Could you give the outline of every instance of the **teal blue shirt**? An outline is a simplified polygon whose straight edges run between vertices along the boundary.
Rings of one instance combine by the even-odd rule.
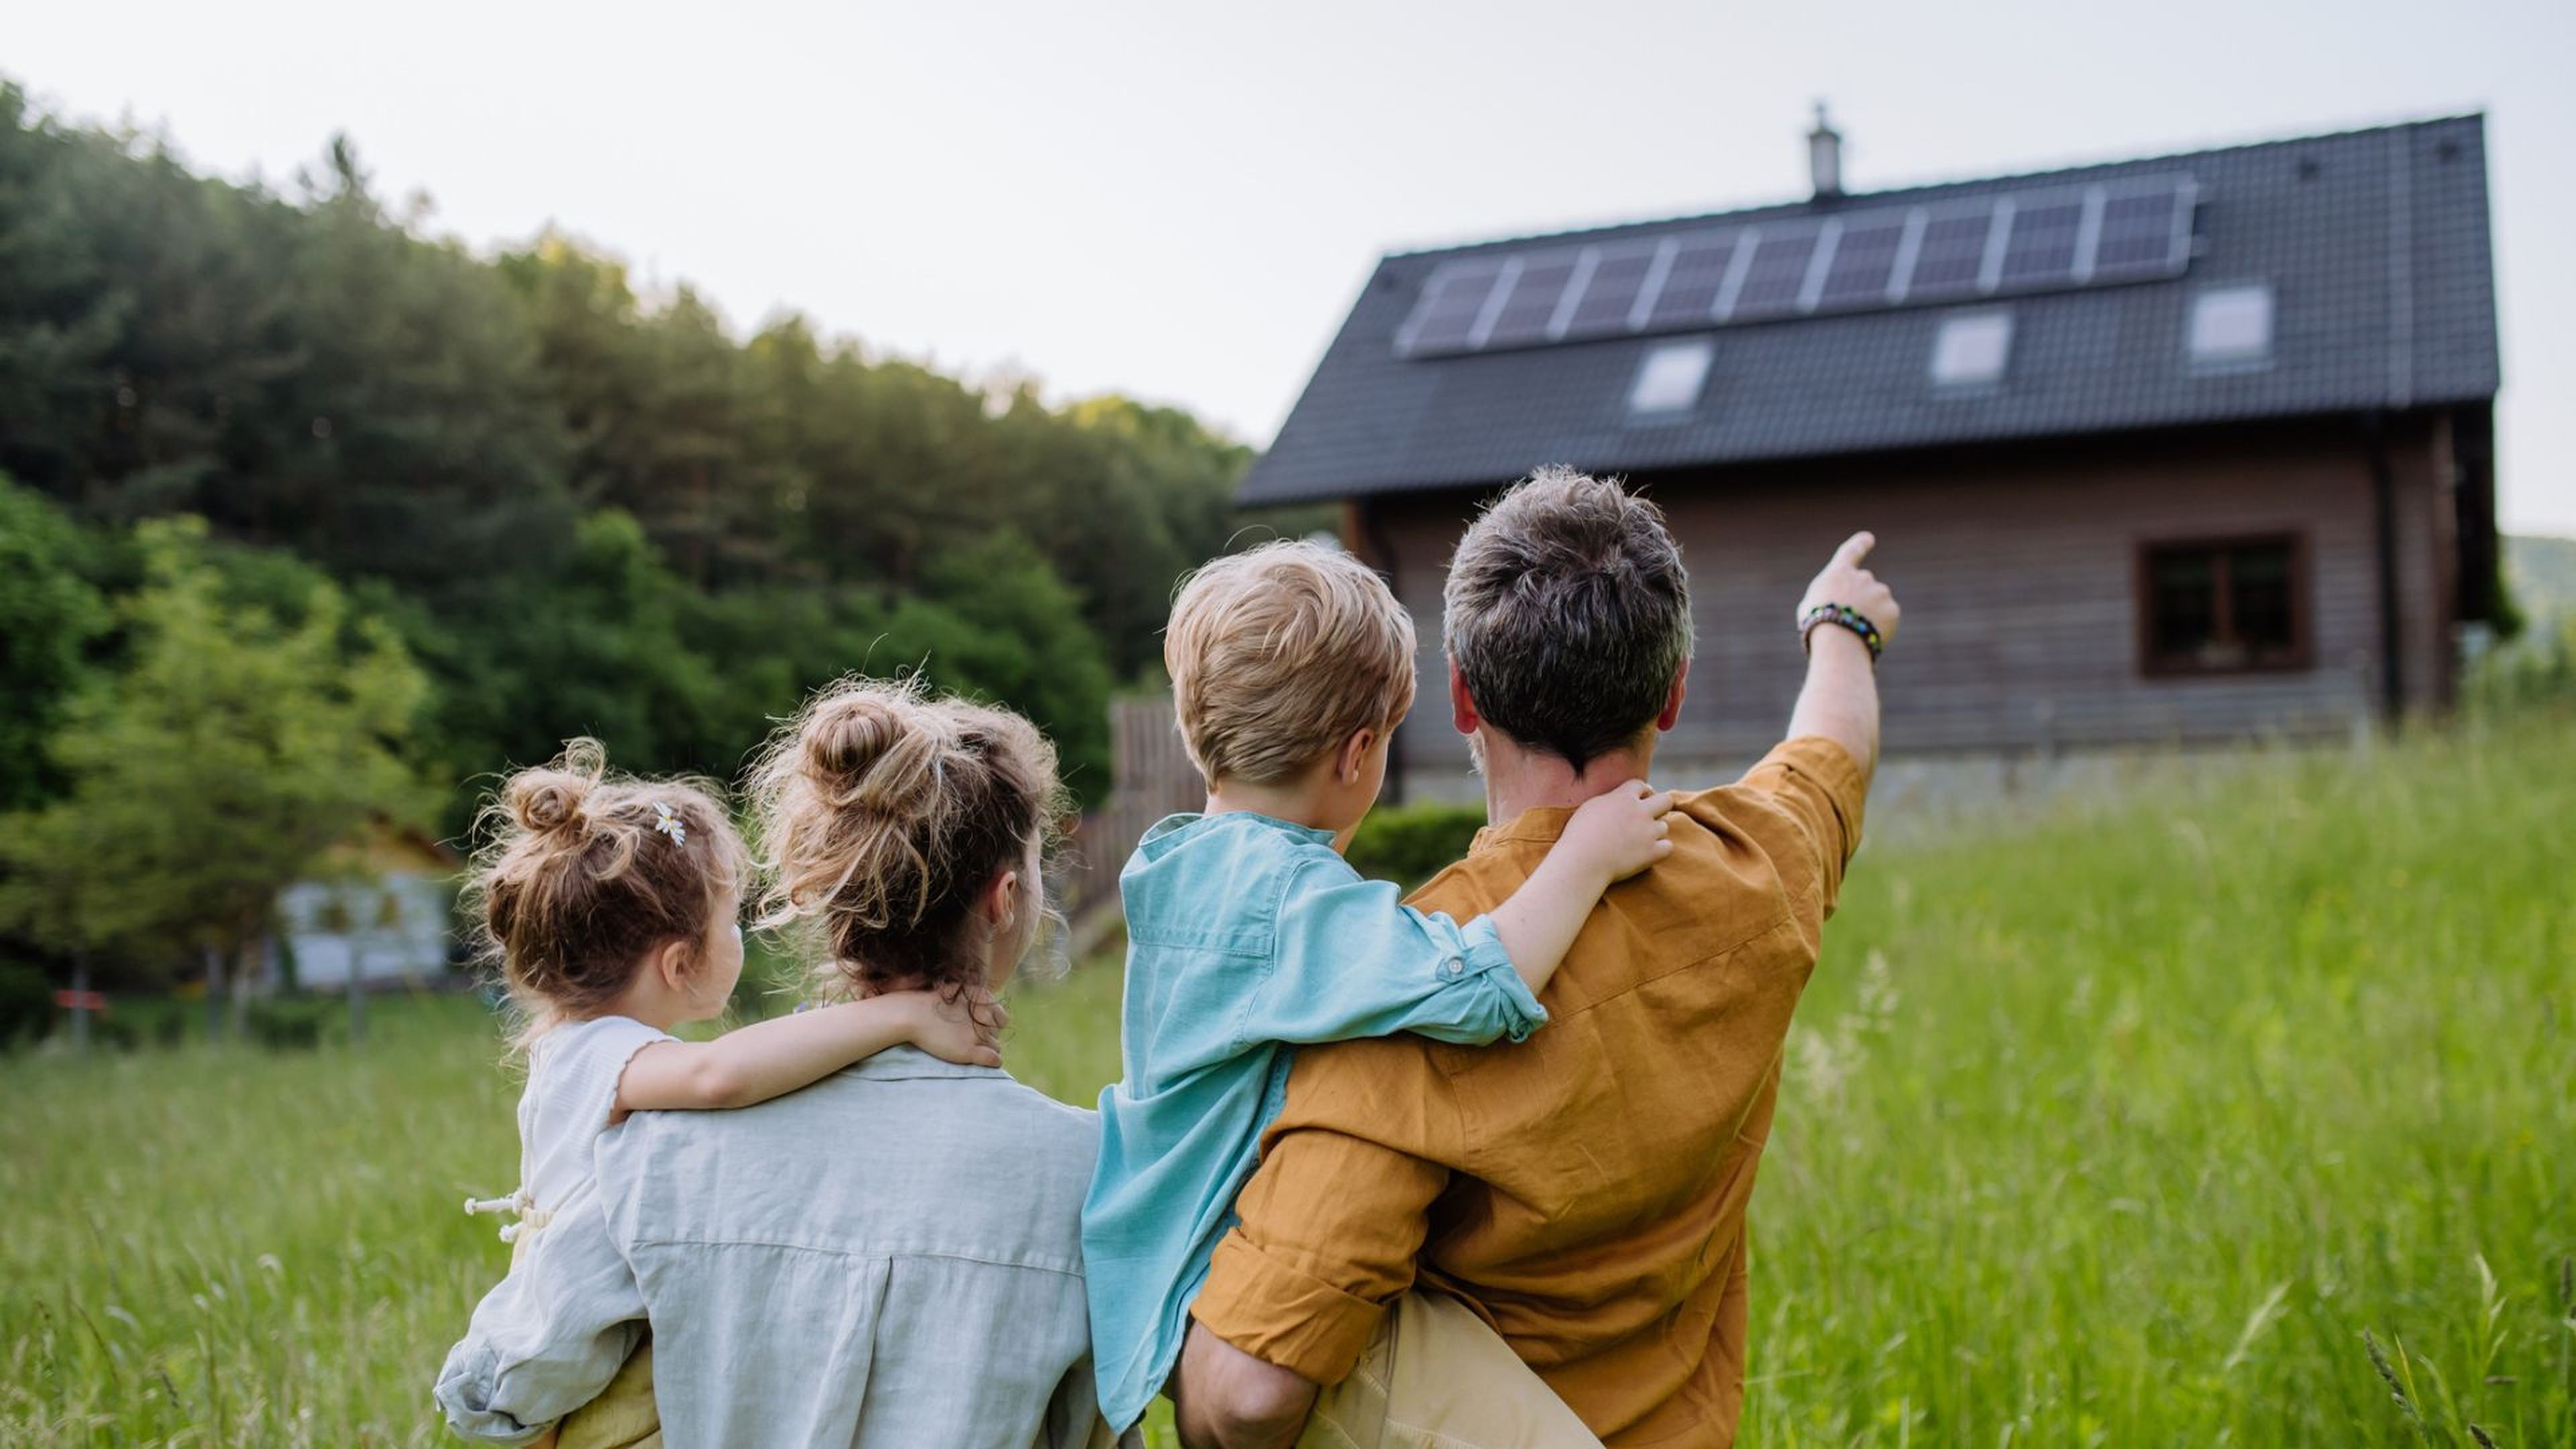
[[[1171,816],[1151,828],[1121,872],[1129,944],[1122,1016],[1122,1079],[1101,1094],[1102,1149],[1083,1213],[1082,1236],[1094,1358],[1104,1416],[1121,1429],[1137,1421],[1174,1366],[1216,1242],[1233,1223],[1232,1201],[1256,1164],[1260,1136],[1283,1103],[1293,1045],[1409,1033],[1470,1045],[1524,1037],[1547,1019],[1486,918],[1465,925],[1403,906],[1396,886],[1362,879],[1333,848],[1331,834],[1252,813]]]

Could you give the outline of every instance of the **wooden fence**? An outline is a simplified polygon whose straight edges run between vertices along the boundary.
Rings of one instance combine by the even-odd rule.
[[[1077,962],[1095,951],[1118,926],[1117,879],[1120,868],[1148,827],[1167,814],[1197,809],[1204,803],[1205,785],[1183,749],[1167,693],[1116,699],[1110,704],[1114,782],[1108,801],[1082,816],[1066,844],[1056,888],[1061,908],[1072,925],[1071,951]]]

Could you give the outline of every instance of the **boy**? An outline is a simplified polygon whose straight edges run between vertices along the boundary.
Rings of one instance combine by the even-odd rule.
[[[1547,1020],[1536,999],[1604,889],[1664,856],[1671,797],[1633,781],[1584,805],[1527,885],[1491,913],[1465,924],[1402,907],[1396,886],[1362,880],[1340,856],[1382,786],[1389,740],[1414,699],[1412,620],[1375,574],[1345,554],[1305,542],[1274,544],[1209,564],[1178,595],[1164,649],[1184,743],[1209,786],[1205,812],[1172,816],[1150,829],[1121,873],[1130,943],[1123,1013],[1123,1079],[1102,1093],[1103,1150],[1083,1214],[1083,1246],[1102,1411],[1114,1426],[1131,1426],[1171,1374],[1186,1333],[1188,1311],[1285,1090],[1293,1045],[1410,1032],[1467,1045],[1523,1038]],[[1571,1432],[1547,1443],[1594,1442],[1492,1334],[1462,1312],[1443,1316],[1405,1351],[1476,1361],[1476,1381],[1536,1396]]]

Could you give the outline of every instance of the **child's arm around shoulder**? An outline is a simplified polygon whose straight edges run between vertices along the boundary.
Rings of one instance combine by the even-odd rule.
[[[803,1011],[745,1026],[708,1042],[659,1041],[636,1051],[619,1078],[611,1122],[633,1111],[730,1109],[757,1104],[799,1089],[890,1047],[911,1043],[939,1058],[964,1065],[1000,1066],[996,1037],[1009,1018],[1001,1004],[980,996],[951,1001],[932,991],[903,991]]]
[[[1610,885],[1641,872],[1671,852],[1668,815],[1677,799],[1671,791],[1653,791],[1643,781],[1632,780],[1579,806],[1538,869],[1489,918],[1521,977],[1533,994],[1546,987],[1594,906]]]
[[[1406,906],[1396,885],[1357,877],[1344,861],[1319,857],[1296,867],[1281,897],[1272,947],[1234,1021],[1237,1050],[1259,1041],[1317,1043],[1413,1033],[1458,1044],[1483,1045],[1505,1037],[1518,1041],[1547,1019],[1534,994],[1549,978],[1603,888],[1669,852],[1661,817],[1670,799],[1635,786],[1585,807],[1547,863],[1500,910],[1466,924]]]

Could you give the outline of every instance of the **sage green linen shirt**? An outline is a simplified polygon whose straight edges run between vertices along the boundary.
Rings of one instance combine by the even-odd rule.
[[[1100,1141],[1096,1116],[1046,1098],[995,1069],[951,1065],[908,1047],[889,1050],[802,1091],[742,1111],[638,1113],[598,1138],[595,1187],[560,1208],[520,1267],[483,1301],[440,1375],[435,1396],[454,1429],[473,1439],[521,1443],[604,1388],[649,1319],[655,1346],[655,1393],[668,1449],[707,1445],[847,1445],[857,1449],[1063,1449],[1111,1442],[1095,1408],[1079,1238],[1080,1210]]]

